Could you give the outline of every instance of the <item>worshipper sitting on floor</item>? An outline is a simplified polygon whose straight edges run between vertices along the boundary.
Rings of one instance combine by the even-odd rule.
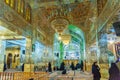
[[[65,73],[67,72],[65,68],[62,72],[62,74],[67,74]]]
[[[78,63],[77,62],[75,69],[76,70],[80,68],[80,64]]]

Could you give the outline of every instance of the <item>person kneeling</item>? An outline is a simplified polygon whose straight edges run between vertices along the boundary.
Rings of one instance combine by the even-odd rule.
[[[66,74],[66,70],[65,68],[62,72],[62,74]]]

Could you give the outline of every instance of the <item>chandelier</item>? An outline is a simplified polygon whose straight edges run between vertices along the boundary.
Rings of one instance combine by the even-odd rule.
[[[69,34],[62,34],[61,37],[61,42],[62,40],[63,44],[68,45],[69,44],[71,39],[71,35]]]
[[[66,29],[70,22],[69,21],[69,14],[67,10],[65,8],[61,7],[59,8],[58,8],[52,11],[49,17],[49,18],[51,25],[51,26],[55,31],[57,33],[60,35],[62,34],[65,29]]]
[[[55,32],[59,34],[60,36],[63,32],[67,27],[69,23],[68,20],[67,20],[63,18],[57,18],[55,19],[51,22],[51,24],[52,28],[56,31]]]
[[[67,28],[70,23],[71,18],[72,18],[70,14],[69,13],[69,12],[65,6],[60,5],[60,6],[52,11],[49,17],[49,19],[51,26],[55,31],[57,34],[58,32],[58,34],[60,41],[64,42],[62,43],[66,45],[69,44],[70,40],[71,40],[71,36],[69,34],[63,33]]]

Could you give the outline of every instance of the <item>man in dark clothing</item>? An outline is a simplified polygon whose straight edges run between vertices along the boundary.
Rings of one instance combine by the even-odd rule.
[[[111,66],[109,70],[109,80],[120,80],[120,62],[116,62],[118,63],[111,63]]]
[[[51,63],[49,61],[48,66],[48,71],[51,72],[52,72]]]
[[[100,80],[101,77],[99,65],[98,67],[97,62],[94,62],[92,66],[92,68],[93,80]]]

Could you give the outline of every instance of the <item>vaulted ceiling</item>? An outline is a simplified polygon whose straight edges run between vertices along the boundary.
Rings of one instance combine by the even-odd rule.
[[[95,10],[97,6],[95,6],[95,3],[97,2],[90,0],[24,0],[29,3],[32,9],[32,24],[40,30],[44,32],[43,33],[50,39],[53,39],[53,36],[55,32],[53,28],[51,27],[50,18],[49,18],[54,11],[60,9],[60,8],[64,8],[65,10],[64,9],[63,13],[67,13],[68,16],[69,14],[68,18],[70,22],[70,24],[74,25],[81,29],[86,35],[89,32],[91,27],[90,27],[92,23],[90,19],[93,17],[94,17]],[[98,8],[99,9],[99,14],[101,8]],[[100,2],[99,4],[98,7],[99,7],[100,4],[101,6]],[[101,1],[99,0],[97,1],[99,2]],[[105,1],[103,0],[101,0],[103,1]],[[106,1],[108,0],[105,0]]]
[[[91,3],[90,1],[76,2],[75,1],[67,3],[67,2],[60,0],[56,1],[58,0],[54,1],[56,0],[35,0],[33,3],[33,0],[31,0],[30,3],[32,7],[33,19],[34,17],[33,23],[37,26],[44,31],[45,31],[45,33],[50,35],[54,33],[54,31],[51,26],[50,23],[49,18],[47,18],[51,15],[52,11],[56,10],[56,9],[60,8],[60,5],[64,6],[64,8],[68,10],[67,14],[71,15],[69,16],[70,18],[69,17],[70,21],[70,24],[76,25],[77,26],[83,30],[84,31],[89,30],[89,27],[87,27],[83,24],[88,23],[90,22],[87,19],[92,16],[89,16],[93,13],[89,10],[91,10]]]

